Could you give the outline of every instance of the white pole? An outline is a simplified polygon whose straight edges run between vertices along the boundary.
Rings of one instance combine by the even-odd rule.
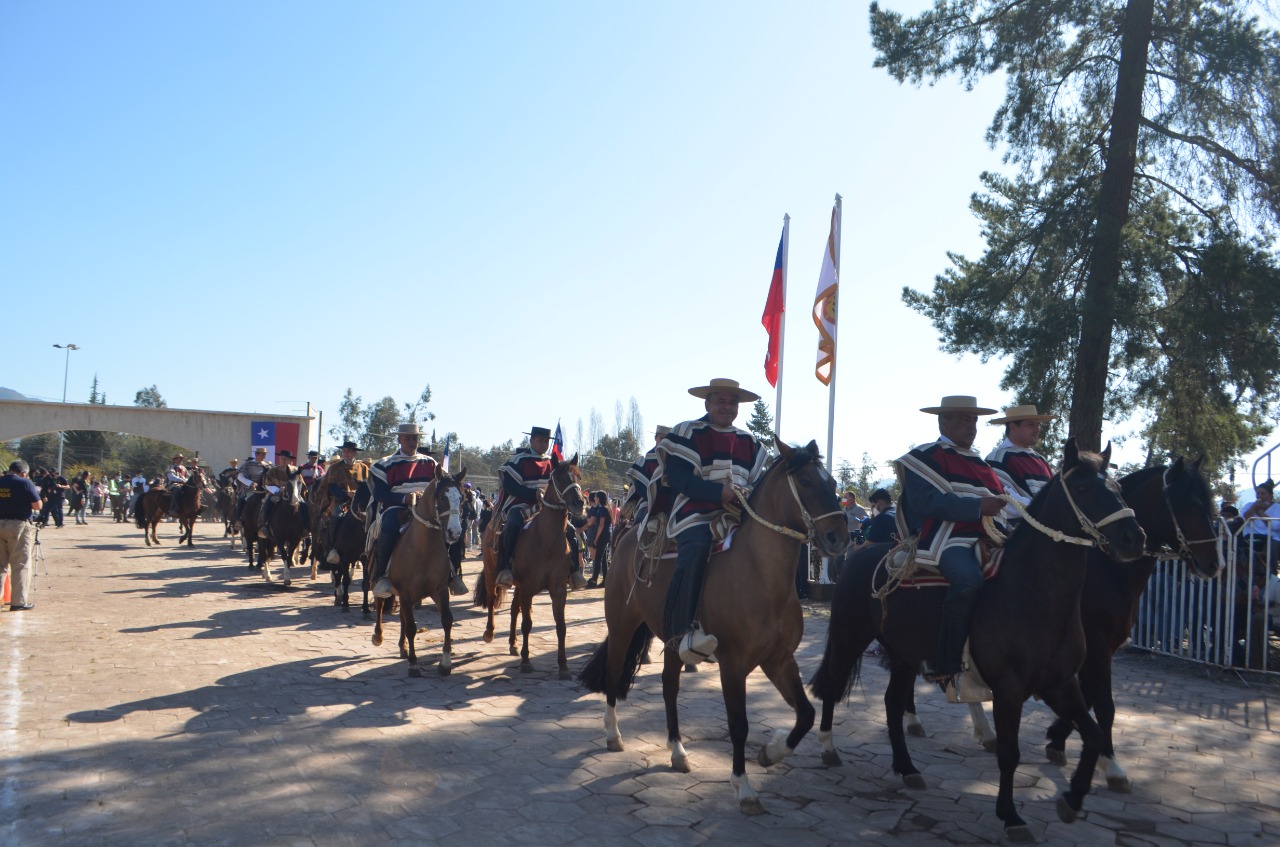
[[[833,349],[829,387],[829,416],[826,467],[830,473],[833,467],[833,446],[837,366],[838,362],[839,302],[839,290],[841,282],[840,265],[842,227],[842,199],[838,192],[835,196],[835,223],[834,261],[836,271],[837,289],[835,297],[835,320],[833,328]]]
[[[789,227],[790,215],[784,213],[784,226],[782,240],[782,296],[783,312],[779,330],[778,353],[778,375],[776,393],[774,430],[777,439],[782,440],[781,427],[782,397],[783,381],[783,365],[785,345],[786,300],[789,251]]]

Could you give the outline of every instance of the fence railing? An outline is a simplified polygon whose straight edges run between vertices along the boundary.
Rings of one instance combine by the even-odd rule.
[[[1218,576],[1210,581],[1197,577],[1188,563],[1178,560],[1159,560],[1139,604],[1138,615],[1131,637],[1132,646],[1213,666],[1280,673],[1280,663],[1271,657],[1270,642],[1273,615],[1280,622],[1280,580],[1275,571],[1280,545],[1273,533],[1280,518],[1260,518],[1231,530],[1225,522],[1219,522],[1220,553],[1224,566]]]

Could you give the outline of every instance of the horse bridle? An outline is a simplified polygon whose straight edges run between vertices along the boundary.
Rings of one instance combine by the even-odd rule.
[[[560,502],[558,503],[552,503],[544,498],[542,507],[558,510],[568,511],[567,503],[566,494],[575,490],[577,490],[579,496],[582,497],[582,492],[581,485],[576,481],[563,490],[557,486],[554,472],[548,479],[550,486],[557,496]]]
[[[413,501],[410,505],[410,513],[415,520],[427,527],[435,530],[444,531],[444,525],[442,521],[447,519],[451,516],[459,513],[459,508],[451,508],[442,513],[440,512],[438,502],[435,503],[436,516],[434,520],[429,520],[418,513],[416,507],[418,501],[421,497],[422,492],[414,492],[412,496]]]
[[[1074,500],[1066,483],[1068,478],[1077,468],[1073,467],[1061,475],[1059,481],[1065,496],[1084,532],[1092,538],[1092,542],[1087,542],[1089,546],[1096,546],[1104,552],[1110,552],[1111,544],[1100,530],[1111,523],[1127,518],[1132,518],[1136,515],[1131,508],[1124,507],[1106,516],[1095,523],[1089,520],[1078,507]],[[1072,543],[1078,543],[1086,539],[1072,539]]]
[[[1162,475],[1162,496],[1172,524],[1179,546],[1176,554],[1179,559],[1186,561],[1199,561],[1190,548],[1191,544],[1214,543],[1219,566],[1221,563],[1221,552],[1217,548],[1218,537],[1211,537],[1191,541],[1187,539],[1180,526],[1169,495],[1170,487],[1168,480],[1169,469],[1167,466]],[[1167,546],[1162,550],[1168,550]]]
[[[770,522],[751,509],[743,490],[735,486],[734,491],[745,512],[754,520],[768,528],[785,536],[800,541],[808,541],[812,539],[816,530],[816,523],[829,517],[845,515],[843,510],[836,510],[813,517],[808,512],[801,499],[792,474],[788,472],[786,476],[792,495],[799,509],[807,531],[803,533],[796,530]]]

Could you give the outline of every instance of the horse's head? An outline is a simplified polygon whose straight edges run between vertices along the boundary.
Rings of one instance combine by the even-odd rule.
[[[205,480],[200,468],[197,466],[186,480],[186,484],[198,489],[204,488]]]
[[[280,491],[281,499],[293,506],[299,506],[303,500],[305,495],[305,486],[299,474],[293,472],[285,484],[281,486]]]
[[[1164,471],[1162,479],[1162,526],[1166,536],[1153,541],[1174,550],[1178,557],[1188,562],[1197,574],[1208,580],[1216,577],[1222,566],[1221,539],[1215,532],[1215,520],[1212,494],[1200,470],[1203,456],[1188,465],[1181,456]]]
[[[445,537],[445,544],[454,545],[462,536],[461,514],[462,510],[463,494],[462,484],[466,474],[465,466],[455,477],[446,472],[438,470],[435,479],[423,499],[429,499],[435,512],[434,518],[438,523]]]
[[[1080,529],[1092,538],[1100,549],[1118,563],[1133,561],[1144,555],[1146,538],[1131,509],[1127,507],[1122,499],[1119,486],[1108,476],[1111,452],[1110,443],[1100,455],[1079,451],[1074,439],[1068,439],[1065,449],[1062,470],[1056,478]]]
[[[776,516],[774,520],[798,532],[803,532],[813,543],[819,555],[832,557],[842,556],[849,543],[847,519],[840,505],[834,478],[825,470],[816,440],[801,448],[793,448],[775,438],[775,444],[779,452],[752,497],[762,515],[767,511]]]
[[[571,520],[585,520],[586,503],[581,485],[582,473],[578,463],[579,458],[577,453],[568,461],[561,461],[552,455],[552,471],[548,487],[557,496],[555,501],[547,501],[553,508],[562,507],[566,509]]]

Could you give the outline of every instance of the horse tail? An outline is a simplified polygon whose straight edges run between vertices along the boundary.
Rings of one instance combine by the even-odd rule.
[[[142,529],[146,529],[146,519],[145,496],[139,496],[134,515],[136,527]]]
[[[641,623],[632,635],[622,666],[614,695],[619,699],[625,699],[638,673],[642,660],[648,656],[649,645],[653,638],[653,634],[646,623]],[[592,693],[607,693],[609,641],[607,635],[579,675],[578,680]]]
[[[472,605],[478,607],[487,606],[488,600],[488,593],[484,569],[482,568],[478,573],[476,579]]]
[[[813,695],[824,702],[838,702],[847,700],[860,676],[861,657],[860,651],[850,650],[848,643],[841,643],[840,635],[829,628],[828,637],[821,663],[809,683],[810,690]]]

